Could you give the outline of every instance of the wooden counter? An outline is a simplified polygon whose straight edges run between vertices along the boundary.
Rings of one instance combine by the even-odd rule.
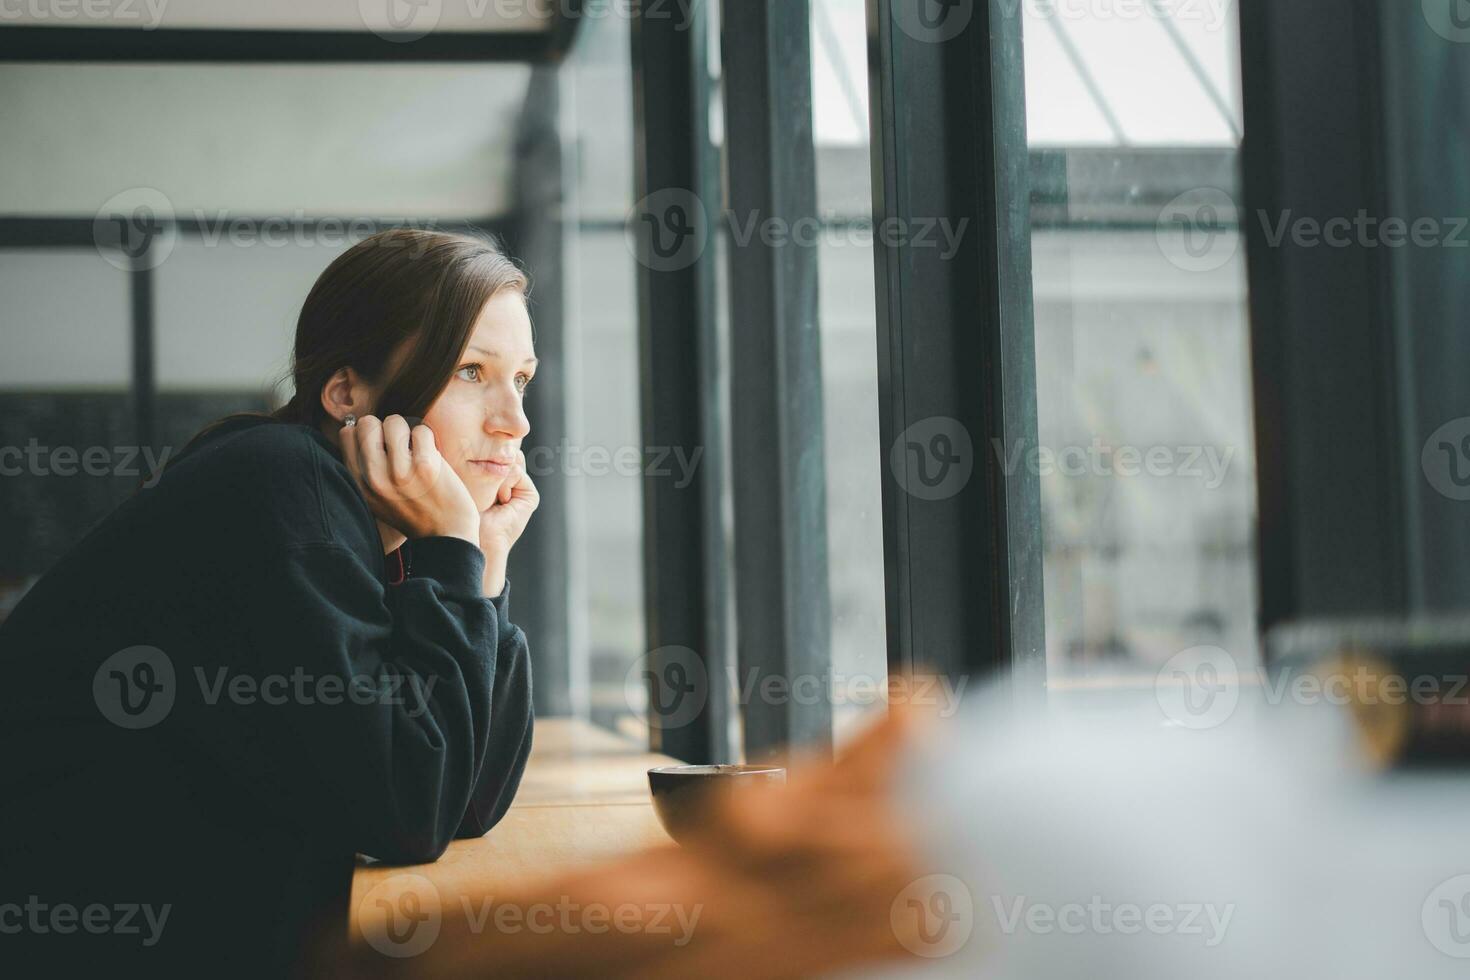
[[[354,875],[351,900],[354,917],[362,899],[375,885],[394,875],[415,874],[430,880],[446,901],[460,895],[493,892],[513,882],[545,878],[551,874],[670,841],[653,812],[645,771],[654,766],[677,764],[676,760],[653,753],[615,734],[572,719],[536,720],[532,751],[516,799],[502,821],[483,838],[453,842],[437,863],[407,867],[361,863]]]

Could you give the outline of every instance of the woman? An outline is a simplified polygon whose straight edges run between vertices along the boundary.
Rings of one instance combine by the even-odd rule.
[[[398,229],[365,239],[330,264],[308,295],[296,327],[293,399],[272,416],[233,416],[206,429],[177,456],[156,484],[123,503],[32,588],[0,628],[0,736],[8,774],[0,818],[0,960],[35,953],[54,976],[91,964],[114,974],[283,976],[324,931],[342,928],[356,853],[392,862],[432,862],[454,838],[483,834],[505,814],[531,745],[532,711],[526,638],[509,620],[506,561],[539,501],[519,447],[529,431],[522,398],[536,370],[525,275],[493,243],[467,236]]]

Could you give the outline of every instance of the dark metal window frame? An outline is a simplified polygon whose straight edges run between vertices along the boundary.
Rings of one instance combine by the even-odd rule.
[[[957,676],[1008,668],[1038,688],[1045,676],[1039,480],[1026,466],[1007,474],[1000,464],[1012,446],[1036,444],[1036,382],[1028,200],[1030,159],[1026,138],[1021,19],[1005,0],[933,6],[968,20],[945,40],[898,26],[901,0],[868,0],[874,220],[912,228],[936,219],[967,227],[958,252],[946,260],[937,249],[879,240],[875,248],[878,306],[883,501],[889,662],[891,671],[926,668]],[[930,486],[923,466],[969,466],[969,478]]]
[[[738,461],[733,473],[738,658],[743,690],[753,692],[743,707],[746,756],[756,760],[792,743],[819,750],[832,744],[832,705],[825,699],[796,698],[795,692],[827,678],[831,667],[831,632],[827,553],[825,450],[818,303],[818,254],[813,247],[755,235],[745,245],[730,241],[729,259],[732,456]],[[780,227],[796,228],[818,216],[811,66],[811,13],[809,0],[727,0],[722,5],[722,63],[729,211],[735,222],[780,222]],[[774,680],[781,693],[763,694]]]
[[[729,581],[722,513],[724,411],[718,400],[718,352],[715,305],[716,254],[711,242],[679,238],[675,250],[689,249],[688,260],[658,262],[652,235],[639,236],[638,296],[641,427],[645,452],[681,451],[701,462],[684,488],[651,473],[643,484],[645,614],[649,695],[648,718],[652,749],[694,763],[729,762],[730,661],[726,609]],[[708,6],[701,0],[693,0],[679,19],[638,4],[631,27],[635,140],[635,221],[655,223],[662,230],[665,219],[700,222],[708,233],[710,211],[717,211],[720,198],[718,164],[707,126],[711,90],[707,48]]]
[[[1470,414],[1465,368],[1470,362],[1470,286],[1464,248],[1370,246],[1354,241],[1341,248],[1272,240],[1266,229],[1284,217],[1352,220],[1361,210],[1376,218],[1456,220],[1470,214],[1470,60],[1465,46],[1435,32],[1428,7],[1389,0],[1243,0],[1240,10],[1247,133],[1243,145],[1260,512],[1261,623],[1263,631],[1301,618],[1464,609],[1470,589],[1470,508],[1435,488],[1420,455],[1439,426]]]
[[[564,0],[563,11],[572,11],[541,31],[440,31],[412,40],[392,40],[367,31],[257,30],[163,28],[158,29],[15,26],[0,28],[0,62],[17,61],[37,62],[296,63],[429,62],[499,62],[536,63],[561,61],[571,45],[579,18],[580,0]]]

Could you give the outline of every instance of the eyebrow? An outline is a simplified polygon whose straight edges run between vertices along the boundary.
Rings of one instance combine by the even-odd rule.
[[[466,349],[472,351],[477,351],[491,358],[499,359],[503,356],[499,352],[477,347],[472,345]],[[539,364],[539,359],[533,356],[526,359],[522,364],[529,365],[534,365]]]

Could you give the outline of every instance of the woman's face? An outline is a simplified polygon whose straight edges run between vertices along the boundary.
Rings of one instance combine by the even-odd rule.
[[[524,392],[536,370],[531,324],[522,293],[507,287],[497,292],[482,309],[452,379],[424,416],[424,422],[433,430],[439,451],[465,483],[481,511],[491,508],[530,428],[523,404]]]

